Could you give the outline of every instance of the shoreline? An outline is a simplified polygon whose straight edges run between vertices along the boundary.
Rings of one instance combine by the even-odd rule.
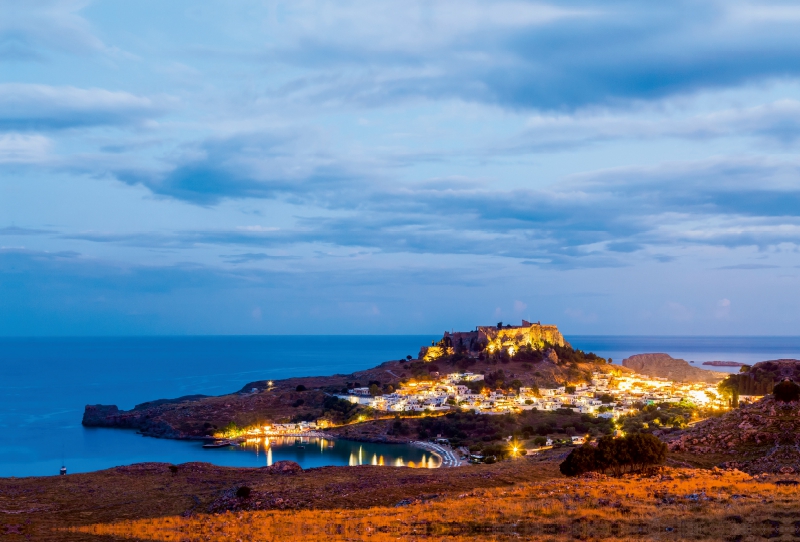
[[[454,468],[464,466],[462,462],[455,456],[455,452],[453,450],[437,444],[421,441],[410,441],[409,445],[429,452],[438,457],[440,461],[439,465],[435,468]]]

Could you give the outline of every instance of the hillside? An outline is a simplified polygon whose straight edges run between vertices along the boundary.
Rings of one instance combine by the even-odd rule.
[[[271,382],[263,380],[248,383],[238,392],[215,397],[193,396],[169,400],[160,399],[141,404],[126,412],[113,405],[87,405],[83,417],[84,426],[136,429],[145,435],[163,438],[206,438],[233,422],[240,427],[256,424],[277,423],[304,420],[328,419],[336,425],[355,417],[356,410],[344,412],[330,402],[331,394],[343,393],[348,388],[375,385],[385,394],[395,389],[401,381],[431,379],[440,374],[463,371],[486,374],[485,384],[493,389],[517,386],[554,387],[572,382],[590,381],[592,371],[613,371],[621,368],[607,364],[600,358],[592,359],[570,347],[554,347],[558,350],[548,350],[546,355],[540,351],[521,352],[514,356],[491,355],[475,357],[458,354],[446,356],[434,362],[411,360],[389,361],[367,370],[345,375],[292,378]],[[359,435],[355,433],[350,437],[386,441],[407,441],[407,437],[388,434],[385,429],[376,434],[369,431]]]
[[[698,382],[715,383],[724,379],[729,374],[727,373],[702,369],[692,366],[685,360],[673,358],[667,354],[661,353],[651,353],[634,355],[621,361],[623,366],[632,370],[637,373],[653,377],[658,377],[680,382]]]
[[[654,473],[613,479],[598,474],[572,480],[556,477],[540,481],[525,481],[509,470],[503,477],[506,485],[465,490],[458,479],[421,498],[356,509],[347,508],[261,511],[221,515],[190,515],[92,524],[73,531],[112,536],[137,537],[161,541],[295,540],[314,541],[386,542],[400,540],[446,540],[452,542],[531,540],[569,541],[574,540],[696,540],[717,541],[778,539],[789,540],[794,533],[797,502],[796,479],[761,477],[756,478],[735,470],[698,471],[683,469],[663,469]],[[530,470],[531,460],[523,459],[513,463],[522,474]],[[492,475],[489,469],[475,468],[475,480]],[[376,487],[374,494],[377,503],[389,488]]]
[[[786,397],[777,393],[780,387],[775,389],[777,397],[769,395],[751,404],[747,404],[731,410],[720,417],[705,420],[676,435],[670,436],[669,448],[677,454],[685,454],[690,462],[694,458],[713,457],[729,465],[751,473],[770,472],[787,473],[800,472],[800,403],[796,400],[797,394]],[[800,372],[800,360],[774,360],[759,363],[750,368],[747,374],[733,375],[724,384],[754,386],[752,382],[760,383],[757,387],[765,388],[767,383],[771,389],[776,380],[797,376]],[[791,382],[787,382],[788,387],[798,389]]]

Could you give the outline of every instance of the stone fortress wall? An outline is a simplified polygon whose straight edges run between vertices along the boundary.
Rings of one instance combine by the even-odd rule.
[[[490,352],[512,349],[512,353],[529,344],[534,348],[541,349],[546,343],[551,345],[568,346],[563,336],[555,325],[544,325],[523,320],[521,326],[477,326],[475,330],[464,332],[445,332],[441,341],[436,345],[421,348],[418,359],[426,361],[431,361],[444,355],[460,350],[470,353],[476,353],[486,349]]]

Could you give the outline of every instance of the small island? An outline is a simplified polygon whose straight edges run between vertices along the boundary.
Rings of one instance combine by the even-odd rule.
[[[707,361],[702,363],[702,365],[712,366],[719,367],[742,367],[748,365],[740,362],[728,361]]]

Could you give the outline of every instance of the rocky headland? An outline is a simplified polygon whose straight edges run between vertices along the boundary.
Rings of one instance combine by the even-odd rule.
[[[699,457],[720,457],[722,465],[754,474],[766,472],[773,473],[800,473],[800,402],[795,398],[781,398],[777,393],[767,395],[751,404],[742,405],[718,417],[713,417],[700,422],[678,435],[669,437],[669,449],[676,453]],[[747,373],[730,376],[726,383],[740,386],[769,379],[771,384],[782,381],[793,387],[792,380],[800,374],[800,360],[789,360],[785,359],[761,362],[751,367]]]
[[[679,382],[695,382],[716,383],[724,379],[729,373],[708,370],[692,367],[686,360],[673,358],[669,355],[664,353],[648,353],[635,355],[622,360],[622,365],[637,373],[653,377],[664,378]]]
[[[490,375],[502,374],[505,383],[518,379],[524,386],[555,387],[570,382],[590,379],[593,371],[617,371],[620,367],[602,363],[576,363],[563,361],[554,356],[535,362],[509,360],[506,364],[487,359],[469,359],[466,367],[459,362],[410,360],[389,361],[367,370],[349,374],[251,382],[235,393],[213,397],[198,395],[151,401],[137,405],[129,410],[123,410],[114,405],[86,405],[82,420],[83,426],[134,429],[146,436],[177,439],[202,439],[210,437],[232,422],[241,427],[270,423],[285,423],[299,419],[316,420],[323,416],[327,399],[350,388],[376,383],[384,392],[409,378],[429,378],[440,373],[468,371]],[[385,420],[368,421],[330,429],[329,434],[354,440],[377,442],[408,442],[409,436],[393,434],[390,423]]]

